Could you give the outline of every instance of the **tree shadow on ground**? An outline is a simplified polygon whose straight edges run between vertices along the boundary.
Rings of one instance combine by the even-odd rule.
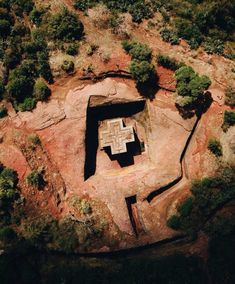
[[[181,117],[185,119],[189,119],[193,117],[196,114],[197,117],[199,117],[208,110],[210,106],[213,101],[211,94],[209,91],[208,91],[203,94],[203,95],[199,97],[199,99],[195,101],[192,105],[186,107],[182,107],[176,104],[175,105],[178,110]]]
[[[152,101],[154,99],[157,92],[160,88],[159,89],[158,83],[159,79],[156,73],[154,73],[148,81],[144,83],[137,83],[136,86],[139,93],[145,98],[147,98],[151,100]]]

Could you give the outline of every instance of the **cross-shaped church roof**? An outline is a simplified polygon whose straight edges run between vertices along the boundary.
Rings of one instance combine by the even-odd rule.
[[[127,143],[135,141],[133,127],[131,126],[126,126],[126,128],[123,124],[123,120],[120,118],[116,118],[118,119],[112,119],[103,121],[103,123],[99,130],[99,137],[100,147],[102,148],[110,146],[112,155],[117,154],[123,153],[127,152],[127,148],[126,145]]]

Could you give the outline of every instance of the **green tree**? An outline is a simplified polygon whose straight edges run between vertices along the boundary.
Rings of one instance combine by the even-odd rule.
[[[11,28],[11,24],[8,20],[2,19],[0,19],[0,37],[6,37],[10,34]]]
[[[42,189],[44,187],[45,183],[44,179],[43,178],[42,174],[37,171],[33,171],[27,175],[26,179],[28,184],[38,189]]]
[[[82,23],[75,14],[72,13],[67,10],[69,9],[63,8],[62,11],[52,16],[49,22],[48,30],[51,37],[56,40],[60,40],[69,41],[81,38],[83,34],[84,28]]]
[[[33,93],[34,98],[38,101],[42,101],[47,100],[51,93],[51,91],[42,79],[37,79],[34,86]]]
[[[218,157],[221,156],[222,156],[222,147],[220,143],[220,142],[215,139],[210,139],[208,143],[208,148],[214,155]]]
[[[222,129],[226,132],[230,126],[231,126],[235,125],[235,112],[229,111],[225,111],[224,114],[224,121],[222,127]]]
[[[155,69],[153,65],[147,61],[143,61],[133,60],[130,65],[129,70],[130,68],[130,72],[133,77],[133,78],[137,83],[142,84],[146,83],[152,79],[154,76],[155,78]]]

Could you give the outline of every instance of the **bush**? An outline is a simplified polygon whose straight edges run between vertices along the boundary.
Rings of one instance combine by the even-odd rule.
[[[129,11],[132,16],[133,22],[139,23],[144,19],[148,19],[152,17],[153,16],[153,12],[151,8],[147,3],[143,2],[137,2],[130,6]]]
[[[177,93],[179,97],[177,98],[176,103],[178,106],[183,107],[192,107],[197,105],[196,103],[203,99],[204,91],[207,90],[211,83],[210,79],[206,76],[200,76],[196,73],[194,71],[191,67],[187,66],[183,66],[176,70],[175,75],[177,83]],[[199,103],[198,107],[201,107]]]
[[[19,9],[27,13],[28,13],[33,9],[34,5],[33,1],[31,0],[13,0],[12,2],[14,3],[11,3],[17,5]]]
[[[175,230],[178,230],[180,227],[180,220],[179,216],[175,215],[172,215],[167,221],[167,225],[171,228]]]
[[[27,175],[26,179],[28,184],[38,189],[42,189],[45,185],[45,182],[42,175],[37,171],[32,171],[31,173]]]
[[[129,68],[131,74],[133,78],[137,83],[138,84],[143,84],[149,81],[154,77],[155,77],[155,69],[153,65],[147,61],[141,61],[133,60],[130,65]]]
[[[172,44],[173,45],[175,45],[179,43],[179,38],[176,32],[172,30],[167,28],[164,28],[160,30],[160,34],[161,34],[163,40]]]
[[[0,240],[4,242],[8,243],[13,240],[16,236],[16,235],[15,231],[11,228],[7,226],[6,226],[2,228],[0,228]]]
[[[11,99],[18,101],[16,102],[23,102],[26,96],[30,97],[32,93],[33,89],[34,81],[33,79],[25,76],[15,77],[14,75],[9,81],[6,87]]]
[[[216,39],[210,38],[204,43],[204,48],[207,53],[211,54],[215,53],[216,54],[222,55],[224,52],[224,45],[223,41],[219,40],[221,39]]]
[[[171,58],[168,56],[163,55],[159,54],[157,57],[157,63],[162,66],[171,70],[175,71],[184,65],[184,63],[180,63],[175,60],[176,59]]]
[[[13,69],[19,64],[21,60],[21,56],[17,49],[15,48],[9,48],[5,50],[3,61],[4,62],[4,66],[8,69]]]
[[[218,157],[221,156],[222,156],[222,147],[220,143],[220,142],[215,139],[210,139],[208,143],[208,148],[214,155]]]
[[[231,126],[235,125],[235,112],[227,111],[225,111],[224,114],[224,121],[222,127],[223,131],[225,131],[226,132],[230,126]]]
[[[38,62],[38,71],[39,75],[41,75],[48,83],[52,83],[53,82],[53,78],[49,62],[49,58],[48,53],[47,51],[37,52]]]
[[[24,112],[25,111],[30,111],[34,109],[36,105],[36,101],[35,99],[30,97],[26,97],[22,103],[18,103],[18,105],[15,101],[15,106],[16,110]]]
[[[36,25],[39,26],[41,24],[43,13],[44,15],[44,11],[40,10],[39,10],[34,7],[32,11],[30,12],[29,17],[32,22]]]
[[[66,50],[66,53],[69,55],[74,56],[78,54],[78,47],[76,43],[72,43],[70,44],[69,44]]]
[[[34,98],[38,101],[42,101],[47,100],[50,95],[51,95],[51,91],[42,79],[37,79],[35,85],[34,84],[33,94]]]
[[[62,11],[52,16],[49,22],[48,30],[51,37],[56,40],[70,41],[72,40],[79,39],[82,37],[84,29],[83,25],[76,15],[68,11],[68,9],[64,8],[63,7]]]
[[[96,4],[94,0],[75,0],[74,3],[75,10],[76,9],[78,9],[82,11],[86,11],[87,9],[91,8]]]
[[[0,99],[4,98],[3,97],[4,92],[5,94],[5,87],[1,79],[0,80]]]
[[[41,142],[39,136],[36,134],[31,134],[28,136],[28,140],[34,144],[35,145],[41,145]]]
[[[201,43],[203,39],[202,33],[201,32],[197,26],[197,25],[194,24],[187,20],[183,20],[181,19],[176,22],[177,32],[178,30],[178,36],[188,41],[192,49],[198,48]]]
[[[87,214],[91,214],[92,213],[92,209],[91,205],[87,200],[83,199],[81,201],[80,199],[79,208],[80,212],[85,215]]]
[[[4,107],[0,107],[0,118],[2,118],[6,116],[7,116],[7,109]]]
[[[178,207],[178,213],[177,217],[172,217],[174,221],[169,222],[169,219],[167,223],[173,229],[171,222],[172,222],[175,229],[185,230],[190,233],[193,233],[208,227],[208,221],[211,216],[220,209],[227,203],[235,198],[235,189],[234,185],[235,179],[235,167],[230,167],[232,168],[227,167],[219,171],[215,177],[203,178],[202,180],[196,181],[192,184],[191,191],[193,195],[193,200],[186,200],[183,204]],[[174,226],[174,222],[176,225]]]
[[[193,206],[193,199],[194,198],[190,197],[188,198],[179,206],[178,211],[181,216],[185,217],[189,216],[190,212],[191,213]]]
[[[152,56],[152,52],[150,48],[145,44],[138,43],[134,43],[132,48],[131,48],[129,52],[133,59],[141,61],[150,61]]]
[[[0,37],[6,37],[10,34],[11,28],[11,24],[8,20],[2,19],[0,19]]]
[[[87,53],[88,56],[92,56],[94,53],[99,47],[99,46],[95,44],[91,44],[88,48],[86,53]]]
[[[65,71],[67,73],[72,73],[74,70],[74,65],[73,61],[65,60],[62,65],[61,67],[63,71]]]
[[[17,173],[11,169],[4,167],[1,163],[0,166],[0,212],[4,214],[8,212],[12,207],[13,202],[16,200],[17,196],[17,192],[16,188],[18,181]]]
[[[150,48],[145,44],[143,44],[136,42],[123,41],[122,44],[122,45],[126,52],[130,54],[133,57],[131,58],[137,60],[142,61],[150,61],[152,56],[152,52]]]
[[[225,104],[233,107],[235,106],[235,89],[233,87],[229,86],[226,88],[225,95]]]

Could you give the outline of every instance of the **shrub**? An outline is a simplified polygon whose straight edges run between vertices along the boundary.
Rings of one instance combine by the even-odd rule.
[[[143,84],[151,80],[155,75],[155,69],[153,65],[147,61],[141,61],[133,60],[129,66],[130,72],[133,78],[137,83],[138,84]]]
[[[117,15],[119,16],[115,15],[111,16],[109,20],[109,25],[112,29],[112,33],[116,34],[119,38],[123,39],[127,39],[130,38],[131,34],[132,24],[132,20],[130,15],[126,13],[127,14]]]
[[[33,9],[34,5],[33,1],[31,0],[13,0],[12,2],[25,12],[28,13]]]
[[[233,106],[234,108],[235,104],[235,89],[233,87],[229,86],[226,88],[225,95],[225,104],[231,106]]]
[[[7,226],[4,226],[4,227],[0,229],[0,239],[1,241],[9,243],[11,241],[16,237],[16,235],[15,231],[11,228]]]
[[[69,44],[66,50],[66,53],[69,55],[74,56],[78,54],[78,47],[76,43],[72,43],[70,44]]]
[[[34,82],[35,81],[31,78],[24,76],[17,77],[13,76],[9,81],[6,88],[9,94],[12,99],[17,101],[18,102],[23,102],[26,96],[31,96],[33,88]]]
[[[85,214],[90,214],[92,213],[92,209],[91,205],[87,200],[83,199],[81,201],[80,199],[79,205],[79,209],[82,214],[87,215]]]
[[[26,97],[22,103],[15,103],[15,106],[16,110],[24,112],[25,111],[30,111],[34,109],[36,105],[36,101],[35,99],[30,97]]]
[[[25,25],[20,23],[16,23],[13,27],[11,31],[11,36],[26,36],[24,35],[29,34],[29,30]]]
[[[136,42],[123,41],[122,44],[122,45],[126,52],[130,54],[133,57],[131,58],[137,60],[142,61],[150,61],[152,56],[152,52],[150,48],[145,44],[143,44]]]
[[[36,134],[31,134],[28,136],[28,140],[35,145],[41,145],[41,141],[38,135]]]
[[[177,82],[181,82],[188,83],[195,77],[195,73],[193,69],[194,68],[192,68],[188,66],[184,66],[180,68],[176,71],[175,75]]]
[[[1,79],[0,80],[0,98],[1,100],[5,91],[5,87]]]
[[[37,52],[38,62],[38,71],[39,75],[41,75],[47,82],[51,83],[53,82],[53,78],[49,62],[48,63],[49,59],[48,53],[47,51]]]
[[[63,7],[62,11],[52,16],[49,22],[48,30],[51,37],[56,40],[60,40],[69,41],[82,38],[83,33],[84,29],[83,25],[76,15],[68,11],[68,9],[64,8]]]
[[[192,48],[198,48],[201,43],[203,39],[202,33],[201,32],[197,26],[197,25],[194,24],[187,20],[183,20],[181,19],[176,22],[177,32],[178,30],[178,36],[185,39],[186,41],[187,39],[189,43],[191,47]]]
[[[51,95],[51,91],[42,79],[37,79],[35,85],[34,84],[33,94],[34,98],[38,101],[43,101],[47,99]]]
[[[227,111],[225,111],[224,114],[224,121],[222,127],[223,131],[225,131],[226,132],[230,126],[231,126],[235,125],[235,112]]]
[[[88,57],[89,56],[93,55],[95,51],[99,48],[99,46],[95,44],[91,44],[88,48],[86,54],[87,52]]]
[[[21,60],[21,56],[17,49],[15,48],[9,48],[5,50],[3,61],[6,68],[10,69],[14,69],[20,62]]]
[[[222,156],[222,147],[220,143],[220,142],[215,139],[210,139],[208,143],[208,148],[214,155],[218,157],[221,156]]]
[[[177,83],[177,93],[179,97],[177,98],[176,103],[178,106],[183,107],[193,107],[197,105],[196,103],[203,99],[204,91],[207,90],[211,83],[210,79],[206,76],[200,76],[196,73],[194,71],[191,67],[187,66],[183,66],[176,70],[175,75]],[[199,103],[198,107],[201,107]]]
[[[168,56],[163,55],[159,54],[157,57],[157,63],[162,66],[164,67],[172,70],[175,71],[184,65],[184,63],[180,63],[175,60],[176,59],[171,58]]]
[[[33,79],[37,77],[38,75],[38,73],[35,66],[35,62],[32,60],[24,60],[19,66],[10,72],[9,76],[9,80],[13,80],[20,77],[25,77],[29,79]]]
[[[188,198],[179,206],[178,211],[181,216],[185,217],[189,216],[190,212],[191,213],[193,206],[193,199],[194,198],[190,197]]]
[[[42,174],[37,171],[32,171],[31,173],[27,175],[26,179],[28,184],[38,189],[42,189],[44,187],[45,183],[44,179],[43,178]]]
[[[152,56],[152,52],[151,50],[146,44],[136,43],[137,44],[133,44],[133,46],[130,50],[129,52],[133,59],[141,61],[150,61]]]
[[[98,5],[88,11],[88,15],[94,25],[100,29],[104,29],[108,27],[109,21],[111,15],[110,12],[106,6],[102,4],[98,4]]]
[[[1,163],[0,165],[0,210],[3,215],[8,212],[12,207],[13,202],[17,199],[17,193],[16,188],[18,181],[17,173],[11,169],[4,167]],[[0,221],[4,223],[3,219]]]
[[[9,35],[11,30],[11,23],[7,20],[4,19],[0,19],[0,37],[5,37]]]
[[[43,13],[44,15],[44,11],[40,10],[39,10],[34,7],[32,11],[30,12],[29,17],[32,22],[36,25],[39,26],[41,24]]]
[[[143,2],[137,2],[132,5],[130,5],[129,11],[132,16],[133,22],[139,23],[144,19],[148,19],[152,17],[153,16],[153,12],[151,8],[147,3]]]
[[[75,0],[74,3],[75,10],[76,9],[78,9],[82,11],[86,11],[87,9],[91,8],[96,4],[94,0]]]
[[[132,42],[128,40],[124,40],[123,42],[122,40],[122,46],[124,50],[128,53],[129,53],[132,48],[133,48],[136,43],[134,42]]]
[[[62,65],[61,67],[63,71],[67,72],[65,73],[70,73],[74,71],[74,65],[73,61],[65,60]]]
[[[179,38],[176,32],[172,30],[167,28],[164,28],[160,30],[160,34],[161,34],[163,40],[172,44],[173,45],[175,45],[179,43]]]
[[[235,169],[234,167],[230,168],[227,167],[219,171],[215,177],[203,178],[202,180],[196,181],[192,184],[191,191],[193,195],[193,202],[185,201],[182,205],[178,207],[178,212],[177,219],[175,216],[176,222],[176,226],[174,228],[184,230],[191,233],[204,229],[204,225],[208,225],[208,219],[219,209],[225,204],[235,198],[235,186],[234,188]],[[167,222],[168,225],[172,227],[171,223]],[[174,221],[173,224],[174,227]]]
[[[176,104],[180,107],[184,108],[188,108],[192,106],[194,101],[192,97],[188,96],[183,96],[179,95],[176,99]]]
[[[6,116],[7,116],[7,109],[4,107],[0,107],[0,118],[2,118]]]
[[[180,227],[180,220],[179,216],[175,215],[172,215],[167,221],[167,225],[171,228],[175,230],[178,230]]]
[[[213,53],[221,55],[224,53],[224,44],[222,40],[218,39],[209,38],[204,44],[204,48],[207,53],[211,54]]]

